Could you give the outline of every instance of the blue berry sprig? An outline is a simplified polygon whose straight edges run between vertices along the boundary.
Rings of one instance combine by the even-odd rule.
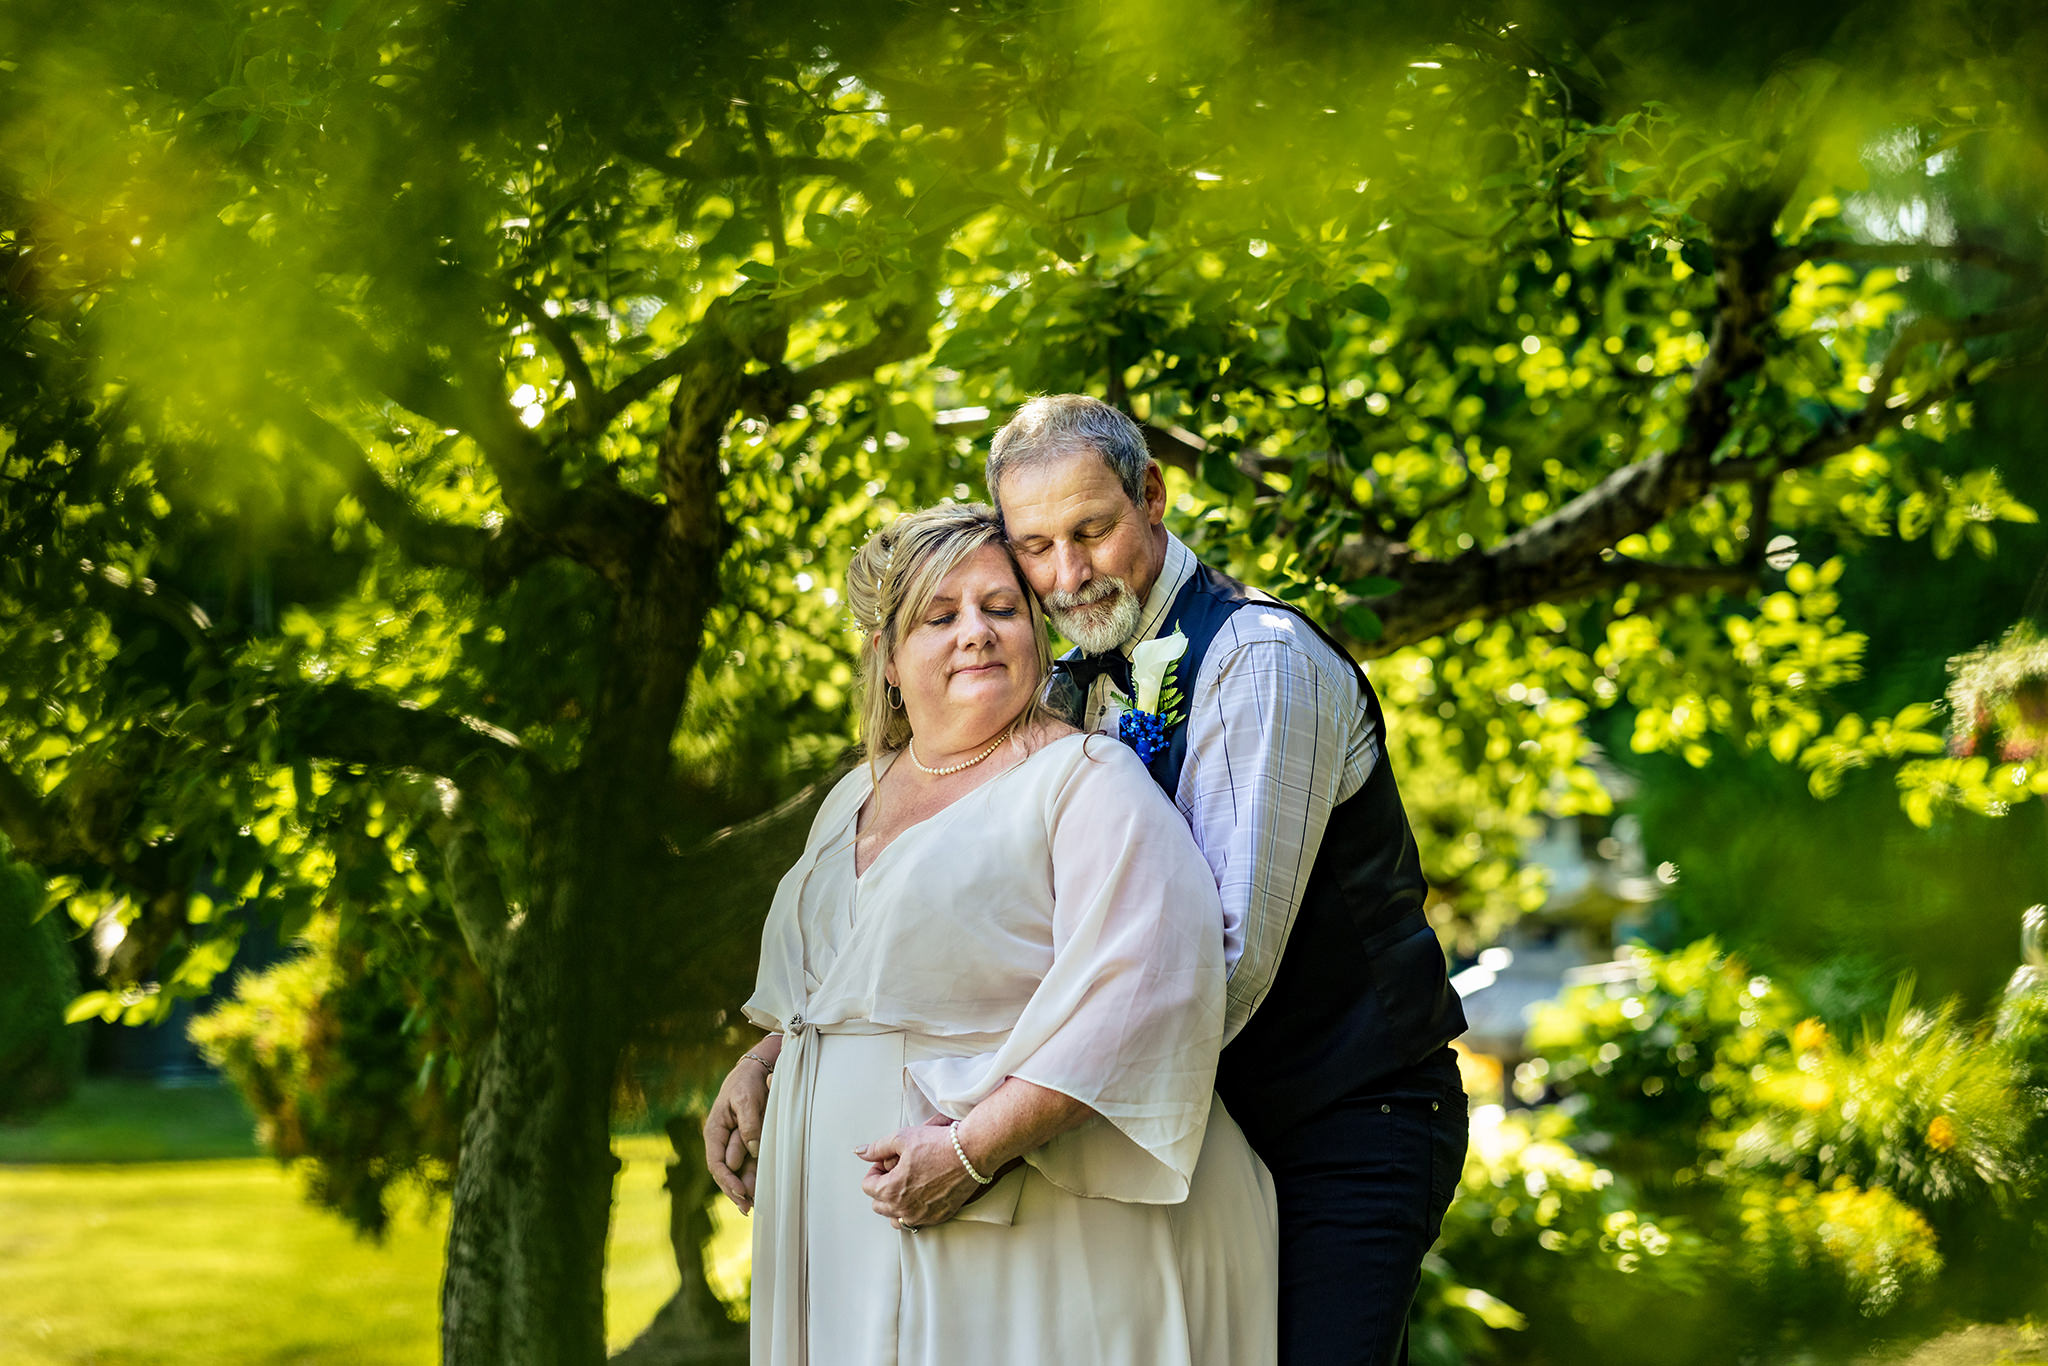
[[[1133,748],[1142,762],[1149,765],[1155,756],[1167,748],[1167,718],[1159,714],[1128,710],[1119,717],[1119,738]]]

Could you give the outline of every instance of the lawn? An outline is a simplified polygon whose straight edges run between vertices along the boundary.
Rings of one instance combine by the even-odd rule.
[[[256,1153],[249,1118],[231,1092],[216,1087],[164,1088],[96,1080],[66,1106],[29,1126],[0,1126],[0,1360],[11,1366],[285,1366],[429,1366],[437,1360],[437,1296],[447,1209],[418,1203],[398,1216],[382,1246],[359,1239],[338,1219],[305,1203],[297,1176]],[[667,1243],[668,1202],[661,1188],[669,1144],[657,1135],[629,1135],[614,1140],[622,1161],[607,1275],[609,1336],[615,1349],[631,1339],[675,1289],[678,1277]],[[745,1223],[735,1216],[722,1225],[720,1260],[728,1285],[744,1276]]]

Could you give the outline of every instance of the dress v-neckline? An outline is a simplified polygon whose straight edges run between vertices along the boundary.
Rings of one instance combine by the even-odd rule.
[[[1010,767],[928,815],[898,831],[874,856],[863,871],[858,860],[861,814],[878,791],[880,783],[894,767],[904,751],[900,750],[891,756],[889,764],[873,782],[868,793],[856,807],[852,819],[852,838],[848,842],[849,857],[853,864],[856,890],[890,852],[914,832],[921,830],[1002,781],[1066,739],[1077,737],[1062,736],[1044,744]],[[1078,737],[1085,740],[1089,732],[1078,732]]]

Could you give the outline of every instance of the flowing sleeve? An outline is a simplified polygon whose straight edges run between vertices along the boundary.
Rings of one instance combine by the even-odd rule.
[[[910,1076],[937,1109],[958,1119],[1011,1075],[1077,1099],[1100,1116],[1026,1156],[1047,1180],[1075,1194],[1162,1205],[1185,1199],[1208,1117],[1222,1032],[1223,982],[1221,912],[1215,883],[1183,819],[1125,745],[1091,740],[1068,778],[1050,794],[1046,813],[1053,894],[1053,961],[1004,1042],[991,1054],[914,1061]]]

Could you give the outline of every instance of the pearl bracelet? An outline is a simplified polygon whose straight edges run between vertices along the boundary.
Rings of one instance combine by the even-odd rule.
[[[984,1186],[991,1184],[993,1178],[984,1176],[977,1171],[966,1154],[960,1138],[961,1121],[955,1120],[950,1127],[952,1145],[959,1160],[969,1176],[978,1184]]]

